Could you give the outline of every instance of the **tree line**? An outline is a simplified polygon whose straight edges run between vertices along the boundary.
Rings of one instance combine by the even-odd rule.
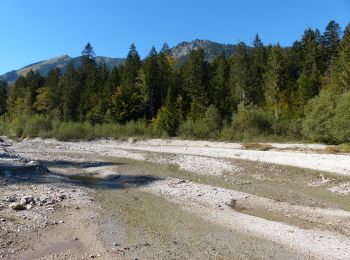
[[[153,47],[145,59],[141,60],[134,44],[132,44],[124,64],[110,71],[105,64],[97,64],[94,59],[95,55],[92,45],[88,43],[82,52],[82,64],[76,70],[71,63],[63,74],[59,69],[51,70],[45,78],[31,70],[26,76],[21,76],[10,87],[1,81],[0,88],[0,114],[8,124],[37,115],[53,121],[74,122],[88,122],[92,125],[105,124],[125,124],[131,121],[142,120],[159,135],[210,138],[238,139],[247,136],[273,135],[331,143],[349,142],[350,129],[350,25],[343,31],[335,21],[330,21],[322,34],[318,29],[306,29],[301,38],[288,47],[283,47],[278,44],[265,46],[257,34],[251,46],[239,41],[232,56],[219,55],[212,61],[206,61],[204,49],[193,50],[181,65],[171,54],[170,48],[165,43],[159,53]]]

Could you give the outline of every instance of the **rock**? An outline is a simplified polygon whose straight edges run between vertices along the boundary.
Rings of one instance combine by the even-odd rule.
[[[77,237],[73,237],[73,241],[74,240],[76,241],[80,239]]]
[[[32,202],[35,202],[32,196],[25,196],[21,198],[20,202],[22,205],[26,205]]]
[[[8,206],[12,209],[15,210],[22,210],[26,209],[25,206],[20,203],[14,202],[15,203],[12,203]]]
[[[8,202],[16,202],[16,197],[14,196],[8,196],[10,197],[5,197],[5,199],[4,200]]]
[[[63,200],[64,198],[65,200],[67,196],[65,194],[61,194],[60,196],[59,194],[59,199]]]
[[[29,210],[33,207],[31,206],[33,205],[29,204],[27,206],[26,204],[26,209]]]
[[[40,164],[36,161],[30,161],[25,165],[28,166],[37,166]]]

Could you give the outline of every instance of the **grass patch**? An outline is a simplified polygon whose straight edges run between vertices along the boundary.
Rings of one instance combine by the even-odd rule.
[[[243,145],[242,143],[242,147],[245,149],[252,150],[264,151],[267,151],[273,148],[274,147],[268,144],[260,143],[245,143]]]
[[[336,146],[332,146],[326,147],[324,150],[323,148],[323,152],[331,154],[346,153],[350,153],[350,143],[346,143]]]

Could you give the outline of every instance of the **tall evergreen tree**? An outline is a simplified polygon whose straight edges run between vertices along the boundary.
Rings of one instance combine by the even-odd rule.
[[[328,69],[329,65],[333,64],[333,60],[336,55],[337,48],[340,40],[341,34],[341,30],[340,25],[333,20],[328,23],[321,39],[321,43],[324,48],[322,55],[322,59],[324,64],[325,69]]]
[[[343,37],[340,42],[337,50],[338,54],[334,63],[334,65],[332,69],[333,73],[332,74],[332,82],[335,88],[338,93],[342,93],[348,90],[350,90],[350,23],[346,28],[344,32]]]
[[[171,56],[171,52],[167,44],[165,43],[162,48],[158,56],[158,60],[160,75],[160,84],[161,82],[160,91],[160,96],[161,102],[163,105],[166,101],[169,86],[175,88],[174,83],[175,85],[175,59]]]
[[[302,110],[308,100],[319,94],[320,88],[320,60],[318,59],[319,55],[319,41],[320,39],[319,32],[308,29],[304,33],[301,43],[301,73],[297,83],[298,87],[299,103],[300,109]]]
[[[263,44],[257,33],[253,42],[253,47],[251,51],[251,64],[249,70],[250,77],[249,92],[249,97],[252,103],[257,104],[262,104],[264,100],[263,85],[263,75],[265,70],[266,60],[266,52]]]
[[[230,98],[230,90],[228,82],[229,78],[229,68],[228,64],[224,55],[220,55],[213,61],[212,70],[212,75],[210,83],[210,95],[211,103],[215,105],[218,109],[222,117],[226,118],[230,118],[233,109],[232,104]]]
[[[248,48],[244,42],[240,42],[236,47],[236,49],[233,55],[230,60],[231,71],[230,74],[230,80],[231,90],[234,102],[235,104],[240,103],[247,104],[251,102],[249,92],[249,78],[250,80],[249,71],[249,63]]]
[[[274,110],[275,118],[278,119],[280,114],[280,108],[283,91],[284,81],[284,66],[285,62],[282,49],[279,44],[271,47],[268,57],[266,71],[264,78],[265,99],[267,102],[267,104],[273,106]]]
[[[208,104],[208,93],[210,72],[209,65],[205,59],[205,54],[203,49],[197,49],[199,50],[194,50],[190,53],[188,58],[185,62],[181,69],[181,73],[184,92],[186,96],[186,103],[191,106],[191,116],[196,117],[206,110],[204,109]]]
[[[157,53],[153,46],[151,50],[146,58],[142,67],[144,75],[144,85],[147,103],[147,118],[153,118],[156,114],[158,110],[161,106],[161,80],[160,69],[159,67]]]
[[[144,98],[142,95],[142,91],[140,87],[139,73],[141,66],[141,61],[138,53],[134,44],[131,44],[129,52],[125,64],[122,70],[121,86],[119,86],[113,96],[112,101],[113,105],[112,112],[116,121],[121,122],[127,122],[128,120],[137,119],[143,116],[144,106]]]
[[[0,81],[0,116],[4,114],[7,110],[7,94],[8,86],[6,82]]]
[[[79,90],[81,85],[79,79],[78,73],[75,70],[72,64],[69,64],[60,82],[60,87],[62,90],[62,117],[64,121],[78,121],[78,111],[77,111],[80,99],[80,95]]]

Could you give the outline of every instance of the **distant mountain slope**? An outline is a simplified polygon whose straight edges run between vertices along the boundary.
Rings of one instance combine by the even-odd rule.
[[[172,54],[177,60],[182,61],[187,57],[192,50],[201,48],[204,50],[206,58],[208,61],[212,61],[215,57],[221,54],[224,54],[225,56],[229,56],[233,54],[235,50],[236,45],[228,44],[223,44],[206,40],[200,40],[196,39],[196,40],[189,42],[182,42],[177,45],[171,49]]]
[[[8,83],[13,82],[20,76],[25,76],[31,69],[35,72],[39,72],[43,76],[47,76],[48,72],[53,69],[59,68],[63,73],[67,67],[69,63],[73,64],[76,69],[81,65],[81,56],[73,58],[67,55],[56,57],[51,59],[38,62],[28,65],[18,70],[14,70],[4,74],[0,76],[0,80],[8,82]],[[171,52],[174,57],[181,63],[183,62],[192,50],[201,48],[204,49],[205,54],[207,60],[212,61],[217,55],[222,54],[228,56],[234,53],[235,49],[235,45],[227,44],[222,44],[214,42],[207,40],[200,40],[196,39],[196,40],[189,42],[182,42],[172,48],[171,47]],[[99,56],[98,55],[95,59],[98,64],[102,64],[105,63],[109,69],[111,69],[124,63],[125,58],[114,58]]]
[[[56,57],[51,59],[42,61],[28,65],[18,70],[11,71],[0,76],[0,80],[8,82],[13,82],[20,76],[25,76],[31,69],[35,72],[39,72],[43,76],[47,76],[50,70],[59,68],[63,73],[67,69],[68,64],[72,63],[75,68],[78,68],[81,64],[81,56],[73,58],[67,55]],[[100,56],[97,56],[95,59],[98,64],[106,64],[109,69],[111,69],[123,63],[126,60],[122,58],[112,58]]]

